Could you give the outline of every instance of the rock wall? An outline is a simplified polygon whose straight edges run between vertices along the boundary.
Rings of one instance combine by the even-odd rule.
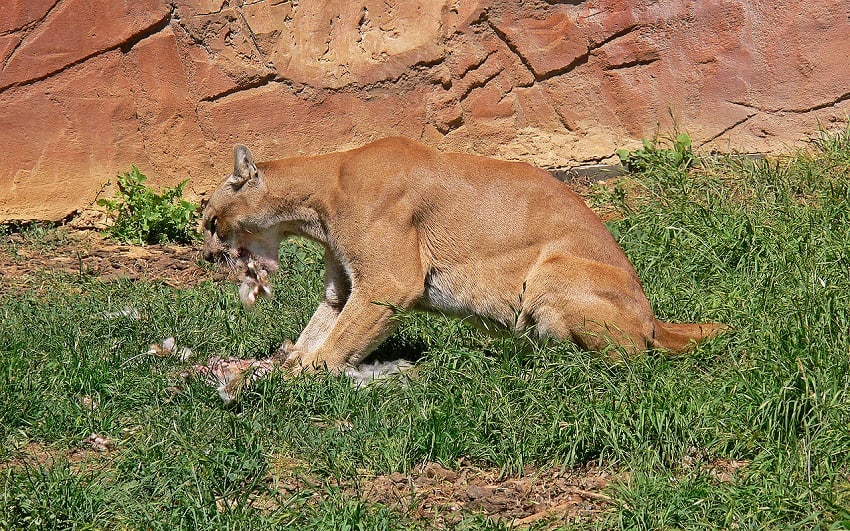
[[[5,0],[0,25],[0,219],[60,219],[91,204],[108,180],[136,163],[156,188],[190,178],[189,195],[201,196],[230,171],[232,144],[246,142],[260,159],[315,153],[351,147],[385,135],[405,135],[444,149],[480,153],[556,167],[609,158],[616,148],[635,146],[638,139],[677,128],[689,132],[700,148],[739,151],[788,150],[818,129],[843,120],[850,111],[850,71],[846,59],[850,40],[850,4],[842,0],[776,0],[768,3],[739,0],[432,0],[426,3],[397,0],[261,0]]]

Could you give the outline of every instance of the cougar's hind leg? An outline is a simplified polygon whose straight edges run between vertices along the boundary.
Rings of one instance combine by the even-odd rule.
[[[610,265],[581,258],[556,254],[538,262],[527,280],[526,303],[523,309],[530,315],[539,339],[550,337],[561,340],[571,340],[586,350],[605,351],[612,346],[621,347],[628,355],[645,351],[652,340],[655,320],[650,306],[637,279],[629,272]]]

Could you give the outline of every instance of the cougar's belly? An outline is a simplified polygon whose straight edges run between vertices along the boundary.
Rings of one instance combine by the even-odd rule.
[[[433,269],[426,275],[424,295],[417,307],[421,310],[442,313],[457,317],[491,333],[513,330],[518,310],[511,307],[510,303],[493,288],[481,272],[469,271],[465,268],[448,271]]]

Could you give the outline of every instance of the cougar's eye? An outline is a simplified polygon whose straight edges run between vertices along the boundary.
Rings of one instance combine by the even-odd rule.
[[[217,225],[217,217],[213,216],[208,222],[209,230],[211,234],[215,234],[216,233]]]

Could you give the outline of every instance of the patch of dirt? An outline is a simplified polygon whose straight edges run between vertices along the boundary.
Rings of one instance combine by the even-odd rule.
[[[0,462],[0,472],[9,469],[24,469],[28,467],[38,467],[51,468],[61,461],[66,460],[72,473],[77,474],[95,467],[107,466],[109,462],[109,455],[115,450],[114,443],[110,443],[109,447],[100,447],[94,443],[99,439],[104,441],[109,440],[93,433],[89,438],[81,441],[72,449],[60,449],[38,442],[30,442],[18,450],[15,457],[5,462]]]
[[[607,471],[592,467],[571,470],[526,468],[521,476],[503,477],[498,469],[480,469],[466,463],[454,471],[435,463],[429,463],[406,475],[396,474],[375,477],[361,483],[361,498],[396,507],[410,513],[414,518],[431,520],[440,527],[449,527],[459,522],[463,513],[476,512],[517,527],[546,523],[553,526],[567,522],[586,521],[592,519],[607,508],[613,500],[601,492],[611,479]]]
[[[4,462],[0,462],[0,471],[12,468],[22,468],[28,465],[33,466],[49,466],[56,461],[55,453],[52,449],[45,445],[39,443],[31,442],[16,452],[17,456],[12,459]]]
[[[608,470],[589,465],[571,469],[526,467],[522,474],[514,476],[504,476],[499,469],[477,467],[468,462],[463,462],[455,469],[446,468],[437,463],[430,462],[418,467],[406,474],[372,475],[364,472],[355,484],[343,483],[329,485],[339,488],[347,495],[372,503],[379,503],[394,509],[415,520],[427,522],[432,528],[443,529],[455,527],[466,516],[473,514],[483,515],[494,522],[501,522],[515,528],[551,529],[570,523],[587,522],[597,519],[613,505],[614,501],[602,491],[615,479]],[[314,488],[321,486],[322,481],[301,472],[303,464],[283,459],[272,465],[273,486],[284,495],[291,495],[307,487]]]
[[[183,245],[154,245],[138,246],[119,244],[104,238],[99,232],[59,228],[50,240],[28,237],[22,233],[16,233],[3,237],[0,243],[0,284],[8,284],[16,279],[32,275],[35,271],[58,271],[74,274],[93,275],[105,278],[157,279],[173,286],[193,285],[205,280],[226,278],[224,271],[203,267],[199,249]]]
[[[715,481],[723,483],[729,483],[734,481],[739,470],[745,470],[751,462],[738,460],[718,458],[713,461],[702,466],[701,470],[708,472]]]

